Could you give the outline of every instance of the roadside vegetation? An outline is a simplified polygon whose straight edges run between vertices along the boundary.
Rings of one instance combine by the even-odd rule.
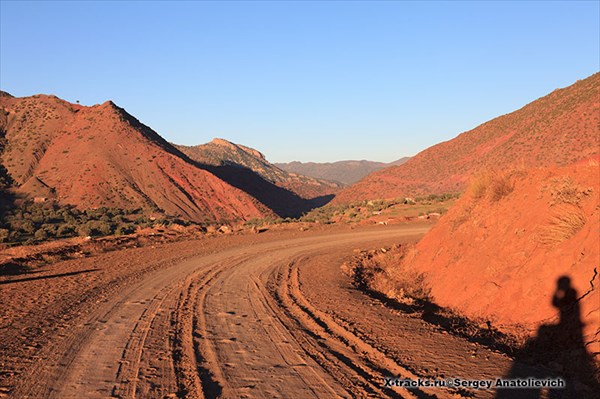
[[[152,216],[142,209],[132,210],[102,207],[94,209],[80,210],[73,206],[60,205],[55,202],[35,203],[28,201],[5,212],[0,220],[0,245],[7,246],[37,244],[42,242],[73,237],[97,237],[132,234],[140,229],[151,228],[161,228],[177,225],[185,227],[195,225],[208,231],[228,232],[234,230],[231,226],[217,224],[213,225],[207,224],[198,225],[189,221],[158,214]],[[402,221],[419,218],[427,218],[444,214],[454,203],[459,195],[454,193],[413,198],[399,198],[391,200],[380,200],[362,201],[345,205],[328,205],[313,210],[298,218],[253,218],[238,227],[260,231],[274,225],[282,225],[292,223],[314,223],[321,224],[344,223],[348,224],[366,222],[376,223],[382,220],[393,220]]]
[[[424,281],[424,276],[405,266],[411,262],[406,261],[414,255],[414,247],[408,247],[404,245],[397,245],[390,248],[382,248],[377,250],[363,251],[351,261],[342,265],[342,271],[353,278],[355,285],[362,290],[376,292],[406,305],[412,305],[419,301],[429,301],[429,290]]]
[[[514,178],[520,171],[509,171],[487,170],[473,176],[470,183],[469,189],[474,199],[481,199],[486,198],[491,202],[496,202],[512,192],[514,188]]]
[[[541,232],[539,236],[540,242],[550,245],[562,242],[567,240],[574,236],[577,232],[583,228],[587,221],[586,217],[582,209],[576,205],[568,204],[562,204],[553,208],[552,212],[547,224],[541,228]]]
[[[448,193],[439,195],[433,194],[427,196],[411,198],[404,197],[388,200],[368,200],[340,205],[327,205],[323,207],[312,210],[300,218],[299,221],[326,224],[338,222],[355,223],[371,219],[398,218],[413,219],[411,218],[426,217],[432,214],[438,216],[445,213],[456,201],[460,194],[456,193]]]
[[[6,213],[0,223],[0,243],[7,245],[30,244],[56,239],[81,236],[85,237],[89,236],[94,237],[131,234],[142,228],[165,226],[175,224],[186,226],[191,223],[175,218],[161,217],[157,218],[145,215],[141,209],[129,210],[102,207],[96,209],[80,210],[71,206],[61,206],[54,203],[27,203],[12,209]]]
[[[244,223],[244,227],[259,228],[267,226],[294,223],[311,223],[322,224],[345,223],[350,224],[370,221],[374,223],[384,220],[394,220],[402,221],[420,218],[427,218],[444,214],[456,201],[460,195],[458,192],[438,195],[434,194],[426,196],[413,198],[398,198],[390,200],[367,200],[341,205],[327,205],[314,209],[298,218],[253,218]]]
[[[514,354],[524,349],[527,342],[528,334],[524,327],[516,326],[510,334],[495,329],[488,320],[468,318],[450,309],[441,307],[433,302],[424,275],[412,269],[411,262],[416,250],[413,245],[397,245],[390,248],[383,248],[376,250],[362,251],[354,255],[351,260],[341,265],[342,272],[352,278],[354,286],[383,302],[386,306],[398,309],[403,312],[417,315],[429,323],[436,325],[453,334],[506,353]]]

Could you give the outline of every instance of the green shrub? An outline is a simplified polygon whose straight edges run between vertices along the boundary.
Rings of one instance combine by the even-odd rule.
[[[9,238],[10,234],[10,231],[7,229],[0,229],[0,242],[7,242]]]
[[[111,225],[109,223],[102,221],[98,221],[92,220],[79,227],[78,232],[80,236],[101,236],[108,235],[112,233]]]
[[[76,228],[73,224],[67,223],[58,226],[57,231],[57,236],[64,237],[72,236],[76,234]]]
[[[134,233],[136,229],[136,225],[129,223],[131,224],[124,224],[120,225],[116,228],[115,233],[117,235],[125,235]]]
[[[91,236],[93,235],[93,231],[92,227],[86,224],[84,225],[78,226],[77,230],[77,234],[82,237]]]
[[[20,222],[19,230],[20,230],[26,234],[33,234],[36,230],[34,223],[28,220],[26,220],[21,223]]]
[[[39,241],[42,241],[48,238],[48,235],[46,231],[42,228],[41,228],[37,230],[34,235],[34,238]]]

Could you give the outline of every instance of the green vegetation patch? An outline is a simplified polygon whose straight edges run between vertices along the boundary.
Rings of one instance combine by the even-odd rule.
[[[312,210],[301,217],[299,221],[306,222],[328,224],[338,221],[357,222],[379,215],[390,217],[399,217],[412,218],[433,213],[443,214],[455,203],[460,194],[456,193],[448,193],[439,195],[433,194],[427,196],[411,198],[404,197],[388,200],[366,200],[348,204],[336,205],[327,205],[323,207]]]
[[[163,226],[169,226],[173,224],[188,226],[190,222],[175,218],[165,217],[156,218],[145,215],[141,209],[128,210],[124,209],[102,207],[94,209],[80,210],[72,206],[62,206],[55,203],[27,203],[9,211],[0,222],[0,243],[12,245],[23,244],[31,244],[48,240],[81,236],[90,236],[95,237],[111,235],[121,235],[132,234],[139,228],[145,228]]]

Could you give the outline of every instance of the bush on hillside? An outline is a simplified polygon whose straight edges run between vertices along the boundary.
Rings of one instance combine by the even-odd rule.
[[[490,202],[495,202],[499,200],[512,192],[514,188],[514,174],[511,172],[497,171],[484,171],[477,174],[471,179],[471,183],[469,189],[473,198],[478,199],[487,198]]]

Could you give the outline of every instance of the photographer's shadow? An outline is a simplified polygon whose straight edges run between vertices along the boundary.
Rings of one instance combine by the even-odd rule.
[[[559,315],[559,320],[557,324],[545,324],[540,326],[536,337],[530,339],[517,356],[505,379],[525,379],[529,378],[544,379],[553,379],[560,378],[565,382],[565,386],[561,388],[521,388],[513,389],[501,388],[497,390],[496,399],[521,398],[525,399],[546,398],[576,399],[597,397],[598,382],[596,380],[596,371],[591,357],[585,347],[582,330],[583,326],[581,319],[577,292],[571,285],[571,279],[567,276],[562,276],[557,281],[557,287],[552,299],[552,305],[558,309]],[[533,364],[540,367],[532,367],[527,364]]]

